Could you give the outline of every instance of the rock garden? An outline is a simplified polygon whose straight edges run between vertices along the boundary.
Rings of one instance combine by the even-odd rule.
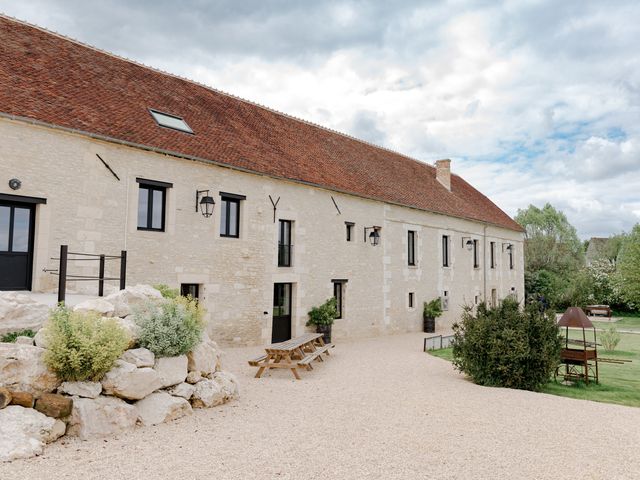
[[[45,445],[67,435],[86,439],[120,434],[136,427],[154,425],[192,414],[192,408],[205,408],[223,404],[238,396],[238,385],[233,375],[221,369],[221,353],[217,345],[206,333],[202,309],[194,299],[182,297],[144,285],[136,285],[98,299],[88,300],[70,309],[62,305],[52,309],[33,301],[28,295],[12,292],[0,293],[0,456],[0,462],[42,454]]]

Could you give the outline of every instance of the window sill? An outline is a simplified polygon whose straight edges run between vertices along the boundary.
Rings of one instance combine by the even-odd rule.
[[[223,238],[231,238],[238,239],[240,238],[239,235],[232,235],[220,234],[220,237]]]
[[[159,232],[163,232],[166,230],[162,229],[152,228],[141,227],[137,227],[138,232],[139,231],[144,231]]]

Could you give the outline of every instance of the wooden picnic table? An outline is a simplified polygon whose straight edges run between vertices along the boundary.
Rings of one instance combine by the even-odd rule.
[[[309,333],[298,337],[282,342],[269,345],[265,347],[265,354],[249,361],[249,365],[259,367],[255,377],[260,378],[265,371],[272,368],[281,368],[290,369],[296,379],[300,379],[297,369],[302,368],[309,370],[313,369],[311,362],[315,360],[323,361],[321,354],[329,355],[329,349],[335,346],[332,344],[324,344],[323,335],[318,333]]]

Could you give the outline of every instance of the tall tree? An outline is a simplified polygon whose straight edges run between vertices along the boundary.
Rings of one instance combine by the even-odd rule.
[[[518,211],[515,219],[525,230],[525,269],[530,272],[545,270],[559,274],[563,276],[577,271],[584,263],[584,250],[582,242],[578,238],[576,230],[569,222],[563,213],[548,203],[542,208],[531,205],[526,209]]]
[[[618,262],[617,266],[618,278],[621,292],[624,299],[627,303],[636,307],[640,307],[640,224],[636,224],[632,230],[624,239],[618,255]]]

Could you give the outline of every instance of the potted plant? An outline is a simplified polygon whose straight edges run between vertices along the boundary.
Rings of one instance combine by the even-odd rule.
[[[337,309],[336,299],[332,297],[319,306],[313,307],[308,313],[309,319],[305,325],[310,326],[315,325],[317,333],[322,333],[326,344],[331,342],[331,335],[332,325],[338,314]]]
[[[440,298],[436,298],[429,302],[424,302],[423,313],[423,331],[426,333],[435,333],[435,319],[442,315],[442,304]]]

